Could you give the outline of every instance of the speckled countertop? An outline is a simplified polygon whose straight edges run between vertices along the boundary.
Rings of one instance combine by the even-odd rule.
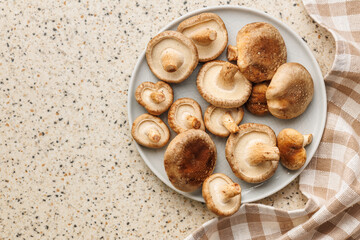
[[[334,56],[334,41],[328,32],[313,22],[307,15],[300,1],[276,1],[270,4],[265,1],[246,0],[242,1],[122,1],[18,1],[0,1],[0,208],[0,239],[111,239],[115,238],[132,239],[181,239],[203,223],[216,216],[207,210],[204,204],[190,200],[178,194],[162,183],[143,162],[136,149],[131,138],[127,117],[127,90],[132,71],[140,54],[144,49],[149,39],[170,21],[188,12],[207,6],[223,4],[242,5],[265,11],[289,25],[306,41],[319,63],[324,75],[329,70]],[[298,190],[298,181],[294,180],[287,188],[259,202],[285,209],[296,209],[304,206],[306,199]]]

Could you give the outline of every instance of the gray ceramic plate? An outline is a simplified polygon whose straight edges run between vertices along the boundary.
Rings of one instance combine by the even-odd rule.
[[[216,144],[218,153],[218,158],[215,170],[214,172],[220,172],[226,174],[232,179],[240,184],[242,188],[242,202],[252,202],[266,197],[282,189],[298,176],[313,156],[319,144],[325,125],[327,108],[325,87],[319,65],[302,39],[286,25],[278,20],[262,12],[244,7],[226,6],[220,7],[212,7],[201,9],[185,15],[173,21],[161,30],[161,32],[167,30],[176,30],[179,23],[187,18],[200,13],[207,12],[212,12],[218,14],[223,20],[228,30],[229,44],[235,45],[237,32],[245,25],[252,22],[267,22],[273,25],[279,30],[285,41],[288,53],[287,62],[298,62],[305,66],[312,76],[315,90],[313,100],[305,112],[300,116],[291,120],[281,120],[269,115],[264,117],[260,117],[253,115],[246,111],[242,123],[252,122],[265,124],[271,127],[277,135],[284,128],[294,128],[304,134],[308,133],[312,133],[314,137],[312,144],[307,147],[307,154],[308,158],[304,167],[296,171],[289,171],[280,165],[273,177],[264,183],[256,184],[251,184],[241,181],[233,174],[224,154],[226,139],[210,135]],[[157,78],[150,71],[145,58],[145,52],[140,57],[134,70],[130,83],[128,95],[128,109],[130,126],[136,117],[146,112],[145,109],[136,102],[134,95],[137,86],[145,81],[158,82]],[[192,199],[204,202],[200,190],[190,193],[181,192],[173,187],[168,179],[164,168],[163,157],[166,147],[159,149],[151,149],[143,147],[137,144],[137,148],[144,161],[157,177],[174,190]],[[196,76],[202,64],[199,64],[190,77],[180,84],[172,84],[174,92],[174,100],[183,97],[189,97],[194,99],[201,105],[203,112],[207,108],[208,104],[199,94],[196,87]],[[167,124],[167,112],[160,116]],[[217,59],[226,60],[226,51]],[[171,139],[175,137],[175,133],[171,131]]]

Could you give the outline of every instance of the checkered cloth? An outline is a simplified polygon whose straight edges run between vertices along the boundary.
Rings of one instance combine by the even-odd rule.
[[[360,1],[320,0],[315,1],[304,0],[304,5],[312,18],[332,33],[336,42],[336,55],[332,69],[325,78],[328,101],[328,113],[326,127],[322,140],[314,157],[300,176],[300,189],[309,200],[305,209],[290,211],[279,210],[272,207],[255,204],[243,204],[238,213],[230,217],[213,219],[206,223],[185,239],[187,240],[200,239],[302,239],[360,239],[360,135]]]

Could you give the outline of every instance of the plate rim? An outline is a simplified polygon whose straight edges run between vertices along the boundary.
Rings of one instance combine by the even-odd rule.
[[[267,13],[250,7],[246,7],[235,5],[224,5],[220,6],[210,6],[189,12],[171,21],[159,30],[158,34],[168,29],[177,22],[182,21],[194,15],[210,11],[227,9],[234,10],[240,10],[254,13],[270,19],[283,27],[298,39],[301,40],[301,37],[291,28],[288,25]],[[284,186],[276,187],[264,194],[259,194],[258,196],[241,203],[254,202],[263,199],[279,191],[289,185],[297,177],[302,173],[304,169],[310,162],[316,153],[325,130],[325,126],[327,118],[327,98],[325,82],[323,81],[322,84],[323,88],[319,90],[322,91],[326,100],[321,102],[323,111],[322,115],[325,116],[320,123],[322,128],[321,135],[314,144],[315,146],[315,151],[311,159],[306,162],[302,168],[298,170],[290,177],[290,181],[286,184]],[[189,193],[178,190],[170,184],[168,184],[166,180],[151,163],[147,160],[145,155],[141,149],[141,147],[135,140],[134,142],[137,150],[143,160],[150,169],[162,182],[173,190],[182,195],[198,202],[205,202],[203,198],[199,199]],[[145,58],[146,48],[145,48],[138,58],[129,82],[127,102],[129,126],[131,130],[134,119],[132,119],[130,105],[132,97],[130,93],[133,92],[133,88],[134,77],[140,67],[143,58]],[[318,62],[310,50],[309,46],[303,41],[300,41],[307,53],[315,63],[315,70],[322,78],[324,80],[324,77],[322,73]]]

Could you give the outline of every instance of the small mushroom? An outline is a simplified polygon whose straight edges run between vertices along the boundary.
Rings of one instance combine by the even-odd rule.
[[[237,133],[231,134],[226,143],[225,152],[226,158],[232,170],[236,176],[245,181],[251,183],[257,183],[262,182],[270,178],[276,171],[280,157],[279,150],[276,146],[276,136],[273,130],[266,125],[254,123],[246,123],[239,126],[239,130]]]
[[[197,77],[197,87],[200,94],[206,101],[213,105],[217,107],[224,108],[236,108],[242,106],[246,102],[249,97],[251,93],[252,86],[250,82],[242,75],[237,66],[228,62],[215,60],[207,63],[201,68]]]
[[[153,148],[160,148],[167,144],[169,140],[170,136],[170,132],[168,128],[164,122],[160,118],[153,116],[149,114],[143,114],[136,118],[132,125],[131,133],[135,141],[139,144],[146,147]]]
[[[193,40],[197,48],[200,62],[205,62],[216,59],[224,50],[227,44],[228,40],[228,36],[226,28],[224,23],[221,18],[217,15],[213,13],[203,13],[189,18],[180,23],[177,30]]]
[[[237,51],[238,51],[237,47],[230,45],[229,45],[227,49],[227,57],[228,61],[236,61],[238,57],[237,55]]]
[[[205,112],[204,117],[205,126],[209,131],[215,135],[222,137],[226,137],[230,135],[230,133],[235,133],[239,130],[238,125],[242,120],[244,115],[244,111],[242,107],[236,108],[226,109],[222,108],[218,108],[212,105],[210,105]]]
[[[306,109],[312,100],[314,92],[314,86],[312,78],[310,74],[305,67],[298,63],[285,63],[277,70],[267,90],[266,95],[268,108],[271,114],[276,117],[282,119],[292,119],[302,114]]]
[[[282,37],[278,30],[272,24],[261,22],[255,22],[246,25],[237,33],[237,44],[236,48],[230,48],[231,55],[230,59],[234,60],[237,58],[237,63],[241,71],[248,80],[255,83],[261,82],[267,80],[271,80],[276,71],[282,64],[286,62],[287,56],[286,46]],[[237,57],[234,54],[237,48]],[[228,58],[229,56],[229,48],[228,50]]]
[[[202,113],[200,105],[194,100],[190,98],[180,98],[173,103],[168,113],[168,123],[175,133],[180,133],[189,129],[199,129],[205,131],[205,126],[202,117]]]
[[[280,160],[283,166],[291,170],[297,170],[301,168],[305,164],[306,160],[306,152],[305,147],[312,142],[312,134],[303,135],[294,129],[287,128],[282,130],[278,135],[277,140],[278,147],[280,152]]]
[[[135,94],[136,101],[146,109],[150,114],[155,115],[159,115],[166,111],[171,105],[173,101],[173,90],[169,85],[164,82],[160,81],[156,83],[148,82],[144,82],[137,87]]]
[[[261,82],[263,83],[258,83],[253,85],[252,92],[245,106],[246,106],[247,110],[253,114],[256,115],[261,116],[266,114],[269,112],[267,104],[266,96],[266,92],[269,84],[269,82]]]
[[[240,207],[241,203],[241,188],[239,184],[233,182],[229,177],[221,173],[217,173],[210,176],[204,181],[202,189],[202,194],[206,204],[209,209],[216,214],[220,216],[229,216],[237,212]]]
[[[150,69],[157,78],[166,82],[173,83],[180,83],[190,76],[190,75],[196,67],[198,63],[198,55],[196,47],[192,40],[179,32],[173,31],[165,31],[156,36],[148,43],[146,51],[146,58]]]
[[[168,177],[173,186],[182,191],[187,192],[192,192],[199,188],[205,179],[212,174],[216,164],[217,152],[215,144],[207,133],[201,130],[191,129],[177,135],[169,144],[165,152],[164,159],[164,166]]]

